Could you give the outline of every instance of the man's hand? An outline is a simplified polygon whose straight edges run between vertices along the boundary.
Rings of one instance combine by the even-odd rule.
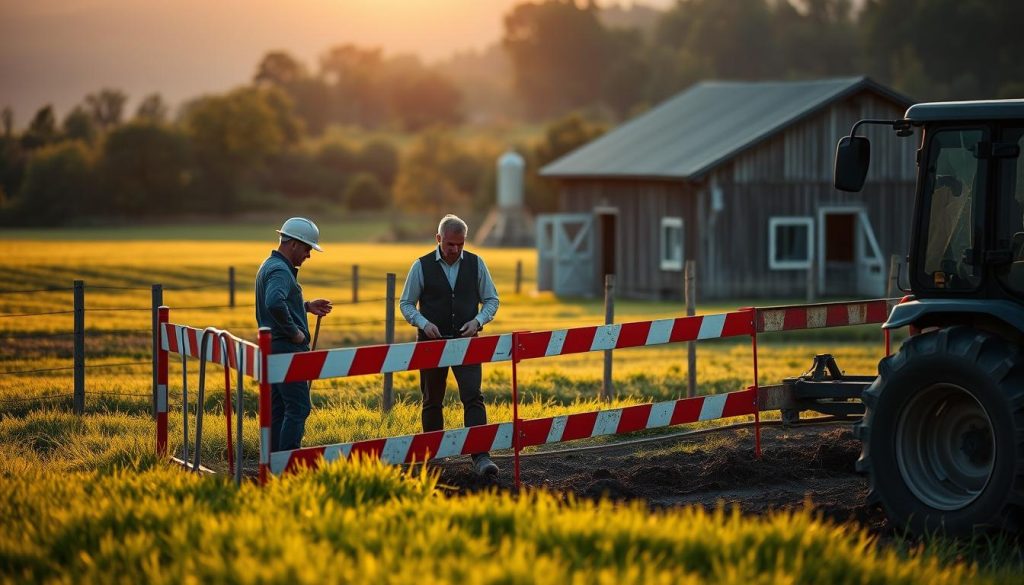
[[[299,329],[296,329],[296,333],[292,336],[291,341],[296,344],[301,344],[305,343],[307,339],[305,334]]]
[[[435,324],[428,322],[423,328],[424,333],[428,338],[435,339],[441,338],[441,334],[438,328]]]
[[[332,309],[332,306],[330,301],[326,299],[317,299],[306,302],[308,312],[318,316],[324,316],[330,313]]]
[[[460,337],[470,337],[475,336],[481,326],[475,318],[465,323],[459,331]]]

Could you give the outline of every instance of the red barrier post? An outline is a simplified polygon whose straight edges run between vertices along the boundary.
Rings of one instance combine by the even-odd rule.
[[[268,369],[268,357],[271,353],[271,334],[269,328],[260,328],[258,342],[260,352],[259,361],[260,380],[259,391],[259,403],[258,412],[260,427],[259,485],[265,485],[269,479],[271,439],[271,387],[268,381],[269,376]]]
[[[891,346],[890,329],[884,329],[884,330],[885,356],[887,357],[891,355]]]
[[[520,488],[520,456],[521,442],[518,412],[518,399],[517,368],[519,360],[519,339],[520,333],[514,332],[512,336],[511,358],[512,364],[512,387],[513,409],[513,419],[512,423],[514,458],[514,482],[517,492]]]
[[[166,325],[169,320],[169,308],[161,305],[158,309],[158,327],[155,346],[157,370],[156,374],[157,382],[157,398],[156,402],[157,410],[157,426],[156,449],[158,457],[163,457],[167,455],[168,399],[168,351],[164,348],[162,340],[166,333]]]

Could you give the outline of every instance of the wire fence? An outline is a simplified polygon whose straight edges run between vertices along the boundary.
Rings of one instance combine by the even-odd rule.
[[[35,351],[54,352],[42,359],[51,359],[66,354],[69,342],[72,347],[71,366],[0,370],[0,380],[14,380],[38,375],[71,373],[74,385],[73,395],[52,394],[30,397],[23,396],[0,399],[0,407],[19,404],[42,403],[71,399],[75,413],[82,414],[85,402],[85,371],[153,366],[153,361],[125,361],[109,363],[86,363],[96,359],[96,355],[88,356],[86,340],[96,341],[114,336],[148,335],[155,344],[156,310],[163,302],[164,293],[222,290],[226,293],[226,302],[222,304],[173,305],[174,312],[255,308],[255,303],[236,303],[237,282],[235,266],[227,269],[227,277],[199,281],[194,284],[142,285],[137,281],[120,284],[88,284],[83,280],[76,280],[71,287],[54,284],[33,283],[35,288],[0,289],[0,303],[8,296],[13,300],[8,306],[29,309],[32,304],[15,300],[20,295],[59,293],[72,293],[72,308],[48,311],[24,310],[0,314],[0,324],[16,319],[72,315],[74,319],[72,330],[42,331],[0,331],[0,340],[8,346],[0,354],[0,365],[6,360],[4,354],[16,355],[24,363],[26,343]],[[303,285],[318,287],[338,287],[340,294],[331,294],[334,306],[379,305],[384,318],[347,321],[332,320],[324,322],[322,329],[334,335],[358,327],[382,326],[385,339],[395,340],[396,274],[370,271],[355,263],[335,278],[311,278],[302,280]],[[151,313],[152,327],[148,329],[135,327],[103,329],[85,327],[85,315],[123,314]],[[132,292],[151,292],[150,307],[127,303],[121,306],[107,306],[122,292],[125,300],[132,298]],[[524,282],[534,282],[523,278],[521,260],[517,266],[513,277],[503,272],[496,273],[505,283],[514,278],[514,290],[518,295]],[[91,390],[89,396],[110,396],[155,399],[155,380],[149,393],[114,393]],[[86,306],[86,297],[89,290],[105,292],[103,306]],[[385,282],[386,295],[366,295],[368,286],[375,288]],[[188,277],[185,272],[174,275],[173,280]],[[101,280],[110,280],[98,274]]]

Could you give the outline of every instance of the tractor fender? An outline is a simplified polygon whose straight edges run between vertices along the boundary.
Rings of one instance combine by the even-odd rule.
[[[894,329],[913,324],[928,316],[943,314],[972,315],[987,315],[1005,323],[1018,331],[1024,332],[1024,306],[1016,302],[1004,300],[954,299],[916,299],[894,306],[886,322],[882,325],[882,329]]]

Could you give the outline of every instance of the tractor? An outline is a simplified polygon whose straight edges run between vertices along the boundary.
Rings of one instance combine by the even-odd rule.
[[[988,530],[1020,531],[1024,522],[1024,238],[1024,100],[919,103],[910,107],[901,120],[861,120],[837,144],[833,186],[842,191],[861,191],[870,165],[870,140],[855,133],[861,124],[889,125],[899,137],[919,135],[915,208],[906,266],[907,295],[895,305],[883,327],[890,330],[907,327],[909,334],[897,353],[880,360],[877,376],[862,393],[866,413],[854,430],[863,445],[857,468],[869,478],[869,501],[881,504],[894,526],[916,533],[944,533],[955,537]]]

